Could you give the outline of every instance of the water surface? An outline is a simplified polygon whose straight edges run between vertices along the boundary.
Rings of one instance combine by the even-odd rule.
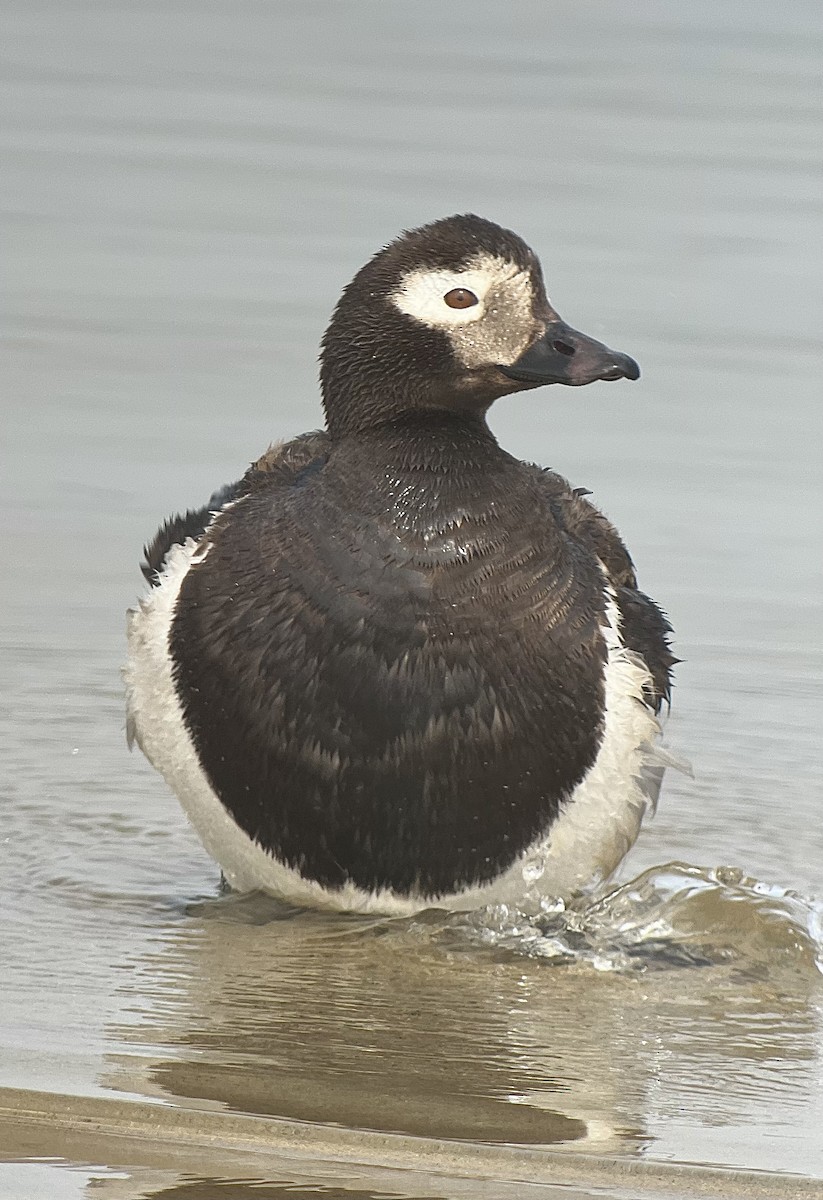
[[[627,1157],[757,1168],[823,1177],[823,997],[817,965],[821,882],[820,432],[819,5],[711,3],[431,2],[128,4],[9,0],[3,12],[3,217],[7,232],[3,415],[3,799],[1,1084],[80,1094],[125,1093],[421,1135],[597,1149]],[[626,535],[645,587],[671,613],[681,657],[668,740],[694,763],[695,779],[673,775],[622,876],[631,885],[594,915],[543,913],[537,924],[497,911],[467,925],[434,918],[377,926],[274,911],[267,902],[218,897],[218,877],[159,778],[124,748],[121,684],[124,612],[139,592],[138,550],[167,512],[200,503],[275,439],[319,425],[315,347],[339,290],[366,257],[401,228],[470,209],[518,229],[541,254],[552,298],[568,321],[639,358],[641,383],[545,391],[497,403],[491,421],[503,444],[584,484]]]

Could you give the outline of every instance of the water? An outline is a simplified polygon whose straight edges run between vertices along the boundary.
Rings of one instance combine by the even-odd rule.
[[[0,1084],[84,1095],[130,1094],[420,1135],[573,1147],[636,1159],[760,1168],[823,1177],[823,988],[819,969],[821,872],[820,433],[819,5],[573,2],[277,4],[9,3],[3,8],[3,212],[7,230],[3,506],[2,962]],[[274,440],[318,425],[315,348],[338,290],[376,247],[405,226],[472,209],[519,230],[542,256],[552,298],[568,321],[639,358],[640,384],[538,392],[497,403],[491,421],[504,446],[585,484],[625,534],[646,589],[670,611],[681,657],[668,741],[694,762],[695,780],[671,773],[659,809],[623,870],[624,888],[591,911],[493,912],[476,918],[369,924],[282,913],[265,901],[217,896],[218,876],[158,778],[124,747],[121,687],[124,611],[139,591],[138,550],[167,512],[200,502]],[[87,1182],[46,1163],[25,1169]]]

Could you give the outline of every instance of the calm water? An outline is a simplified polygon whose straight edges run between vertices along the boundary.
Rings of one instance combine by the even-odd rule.
[[[3,667],[0,1084],[66,1092],[146,1094],[231,1109],[445,1137],[567,1146],[626,1155],[823,1175],[823,979],[820,974],[823,843],[821,768],[821,517],[819,65],[823,32],[817,0],[674,3],[420,1],[136,3],[8,0],[3,9],[2,156],[8,314],[3,359]],[[552,297],[568,321],[639,358],[640,384],[543,391],[497,403],[491,423],[505,446],[585,484],[627,537],[646,589],[670,611],[682,658],[668,741],[693,761],[696,779],[671,775],[659,810],[622,872],[627,886],[593,913],[545,914],[538,924],[499,910],[471,920],[368,924],[280,912],[268,902],[217,897],[218,877],[159,778],[125,747],[119,666],[124,654],[124,611],[139,593],[139,548],[167,512],[199,503],[276,438],[317,426],[316,344],[341,286],[373,250],[405,226],[470,209],[519,230],[541,254]],[[50,1195],[85,1195],[88,1172],[63,1172]],[[168,1177],[150,1194],[179,1194]]]

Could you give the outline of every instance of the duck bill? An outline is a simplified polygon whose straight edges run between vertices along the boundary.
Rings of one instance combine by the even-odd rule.
[[[515,381],[532,386],[556,383],[572,386],[581,386],[599,380],[614,380],[622,378],[637,380],[641,374],[638,364],[629,356],[612,350],[603,344],[573,329],[560,319],[547,322],[543,335],[528,347],[514,363],[499,368],[503,374]]]

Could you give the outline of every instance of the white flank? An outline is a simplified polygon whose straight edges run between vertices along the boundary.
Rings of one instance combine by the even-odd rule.
[[[565,805],[548,834],[493,883],[442,896],[399,895],[387,889],[371,893],[352,885],[330,891],[283,864],[242,831],[216,796],[201,766],[185,723],[172,675],[168,639],[177,598],[185,575],[205,559],[206,553],[192,540],[169,551],[159,584],[128,616],[129,659],[124,673],[127,689],[128,732],[176,794],[207,851],[219,863],[230,886],[240,891],[259,889],[297,905],[354,912],[408,915],[427,907],[468,910],[492,903],[518,904],[528,895],[567,896],[610,875],[635,841],[646,809],[655,803],[662,769],[656,765],[653,746],[659,734],[658,722],[642,701],[642,689],[650,674],[641,660],[622,645],[617,606],[609,594],[604,632],[609,653],[605,673],[606,712],[604,736],[595,763]]]
[[[605,673],[605,717],[603,739],[595,762],[562,809],[543,846],[525,856],[535,864],[529,873],[534,877],[537,868],[544,867],[540,890],[549,895],[567,896],[603,881],[614,871],[636,841],[645,813],[656,805],[663,773],[655,747],[661,732],[659,721],[643,701],[643,686],[651,682],[651,674],[642,659],[623,645],[620,629],[620,615],[614,596],[608,587],[606,608],[607,624],[602,628],[608,652]]]

